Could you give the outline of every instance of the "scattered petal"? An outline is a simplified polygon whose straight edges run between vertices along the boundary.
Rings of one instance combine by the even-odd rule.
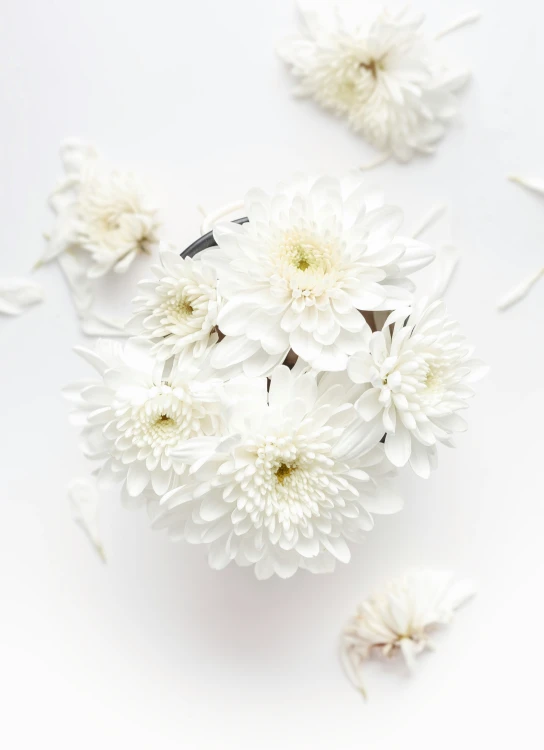
[[[69,483],[68,490],[69,500],[74,520],[79,524],[86,534],[103,562],[107,562],[102,544],[98,520],[98,515],[99,495],[95,479],[83,478],[76,478]]]
[[[14,277],[0,278],[0,314],[15,316],[19,315],[28,307],[44,300],[44,289],[37,283],[24,278]]]

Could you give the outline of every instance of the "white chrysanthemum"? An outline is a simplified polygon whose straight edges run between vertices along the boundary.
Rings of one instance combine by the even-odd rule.
[[[66,251],[82,251],[87,260],[87,274],[90,278],[99,277],[112,270],[120,274],[127,269],[139,253],[149,253],[152,245],[157,241],[158,220],[156,207],[151,204],[143,188],[132,174],[112,171],[101,162],[95,149],[87,145],[69,141],[61,146],[61,157],[66,175],[50,197],[50,204],[57,215],[56,224],[49,238],[49,244],[41,262],[46,262]]]
[[[454,611],[475,593],[473,586],[468,580],[454,584],[450,573],[423,570],[412,572],[390,582],[382,592],[364,602],[344,630],[341,646],[341,660],[348,676],[355,686],[366,696],[362,675],[363,665],[375,649],[386,656],[392,656],[401,651],[409,668],[414,666],[414,657],[426,649],[434,649],[429,632],[438,626],[447,624],[451,621]]]
[[[244,204],[250,222],[242,225],[231,223],[218,225],[213,234],[219,247],[205,251],[218,270],[219,290],[225,301],[218,318],[218,327],[225,337],[215,348],[211,361],[214,367],[222,368],[241,362],[247,375],[266,374],[283,361],[290,349],[319,371],[345,370],[348,356],[360,348],[365,321],[360,311],[390,310],[409,303],[414,286],[407,276],[432,261],[433,254],[425,244],[396,235],[404,219],[400,208],[385,205],[382,198],[366,188],[360,176],[353,175],[341,181],[326,177],[315,179],[302,178],[287,185],[280,185],[272,196],[257,188],[249,192]]]
[[[404,12],[395,15],[385,12],[361,22],[344,21],[336,8],[334,14],[302,13],[302,33],[287,40],[280,46],[279,54],[290,67],[298,82],[296,94],[313,98],[325,108],[348,119],[350,126],[378,149],[404,161],[412,158],[415,152],[431,153],[445,131],[447,125],[457,113],[459,104],[456,93],[467,80],[467,73],[451,73],[443,63],[433,40],[425,38],[421,31],[422,17],[410,20]]]
[[[452,433],[466,430],[466,423],[457,412],[468,406],[467,400],[475,394],[469,384],[483,376],[487,369],[481,362],[472,358],[473,350],[459,330],[458,324],[447,315],[443,303],[439,300],[429,305],[424,298],[410,311],[399,310],[389,316],[382,329],[367,337],[367,348],[351,357],[347,370],[352,381],[365,386],[366,390],[356,403],[356,408],[364,420],[373,424],[377,421],[386,433],[385,452],[391,462],[399,468],[409,462],[419,476],[428,477],[436,461],[436,446],[438,442],[450,444]],[[389,325],[394,322],[392,333]]]
[[[194,259],[188,258],[184,259],[171,250],[161,249],[161,264],[150,267],[156,278],[140,282],[139,287],[142,294],[134,300],[136,313],[130,325],[130,331],[149,340],[154,344],[152,352],[158,359],[164,361],[183,352],[189,352],[197,359],[219,340],[216,328],[220,300],[217,290],[217,276],[215,270],[206,262],[206,253]]]
[[[149,486],[159,495],[176,485],[187,464],[176,455],[176,450],[193,437],[215,435],[220,426],[219,384],[217,380],[205,380],[206,372],[187,359],[179,360],[179,366],[168,372],[163,363],[157,361],[143,343],[132,340],[123,346],[105,340],[99,341],[96,351],[79,348],[75,350],[96,369],[99,379],[81,381],[65,388],[65,395],[77,405],[72,417],[72,422],[82,428],[82,446],[87,457],[104,461],[97,478],[102,482],[127,480],[124,490],[131,497],[137,496]]]
[[[360,389],[351,385],[345,374],[326,374],[318,378],[298,365],[292,372],[285,366],[278,366],[271,377],[269,393],[266,378],[234,380],[225,390],[231,400],[224,439],[204,438],[192,441],[175,454],[190,465],[193,481],[166,494],[161,502],[162,512],[156,522],[158,528],[168,528],[172,537],[209,545],[209,564],[219,570],[233,560],[240,565],[255,565],[256,577],[263,579],[275,574],[284,578],[292,576],[300,566],[315,573],[333,570],[336,559],[347,563],[351,557],[347,541],[360,541],[364,532],[373,527],[372,513],[391,513],[400,510],[401,502],[381,477],[392,469],[384,457],[380,427],[369,428],[358,416],[352,404]]]

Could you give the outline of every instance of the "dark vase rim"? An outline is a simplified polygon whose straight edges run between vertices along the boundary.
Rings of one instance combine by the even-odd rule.
[[[212,230],[197,239],[180,254],[182,258],[191,258],[193,257],[202,251],[211,247],[217,246],[213,236],[213,230]],[[233,223],[242,224],[248,223],[249,221],[248,217],[243,217],[233,221]]]

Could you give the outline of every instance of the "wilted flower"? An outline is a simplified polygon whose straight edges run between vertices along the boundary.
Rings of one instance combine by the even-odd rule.
[[[372,513],[392,513],[401,509],[402,503],[382,477],[391,471],[380,443],[381,429],[368,427],[358,416],[352,404],[360,389],[349,384],[345,373],[317,377],[298,364],[293,371],[282,365],[273,371],[268,392],[266,378],[240,378],[225,387],[228,409],[227,423],[223,438],[203,437],[192,440],[173,454],[181,461],[191,465],[191,481],[163,496],[156,527],[169,529],[172,538],[209,545],[209,565],[220,570],[233,560],[240,565],[255,565],[256,576],[262,580],[276,574],[283,578],[291,577],[299,567],[315,572],[331,571],[337,560],[348,563],[350,556],[349,541],[357,542],[373,526]]]
[[[362,675],[364,662],[376,651],[388,657],[401,652],[409,668],[415,665],[415,656],[424,650],[434,648],[430,631],[441,625],[449,624],[455,610],[474,594],[473,584],[468,581],[453,584],[453,576],[449,573],[422,570],[412,572],[390,582],[384,590],[361,604],[356,614],[347,625],[343,634],[341,646],[341,660],[348,676],[355,686],[366,696]]]
[[[66,141],[61,148],[61,157],[66,175],[51,195],[49,203],[57,216],[55,226],[49,237],[48,246],[41,262],[46,262],[66,252],[81,252],[88,277],[99,277],[112,270],[118,273],[124,272],[140,252],[149,253],[152,245],[158,241],[157,232],[158,227],[157,210],[136,178],[132,174],[113,171],[100,160],[94,147],[74,141]]]
[[[481,362],[472,358],[473,350],[459,330],[458,324],[447,315],[443,303],[439,300],[428,306],[424,298],[410,311],[400,309],[390,315],[382,329],[366,336],[366,347],[350,359],[347,370],[352,381],[365,386],[365,391],[355,404],[356,408],[364,420],[372,424],[378,422],[386,433],[385,452],[390,461],[399,468],[409,462],[418,476],[427,477],[436,461],[436,443],[441,442],[450,444],[452,434],[466,429],[466,423],[457,412],[467,406],[467,400],[474,395],[470,384],[484,375],[487,369]]]
[[[352,129],[385,154],[390,154],[402,161],[409,160],[416,153],[431,153],[459,108],[457,93],[469,77],[465,72],[451,71],[443,62],[435,41],[421,33],[423,17],[409,18],[404,11],[397,14],[386,12],[361,20],[347,20],[336,6],[328,12],[301,11],[301,33],[288,39],[277,50],[291,69],[298,82],[295,93],[300,96],[314,98],[320,105],[338,115],[346,117]]]

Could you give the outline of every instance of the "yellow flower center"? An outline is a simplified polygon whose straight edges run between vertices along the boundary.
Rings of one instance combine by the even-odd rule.
[[[295,471],[296,467],[295,465],[289,465],[282,462],[277,469],[275,473],[277,480],[280,484],[284,483],[285,479]]]

